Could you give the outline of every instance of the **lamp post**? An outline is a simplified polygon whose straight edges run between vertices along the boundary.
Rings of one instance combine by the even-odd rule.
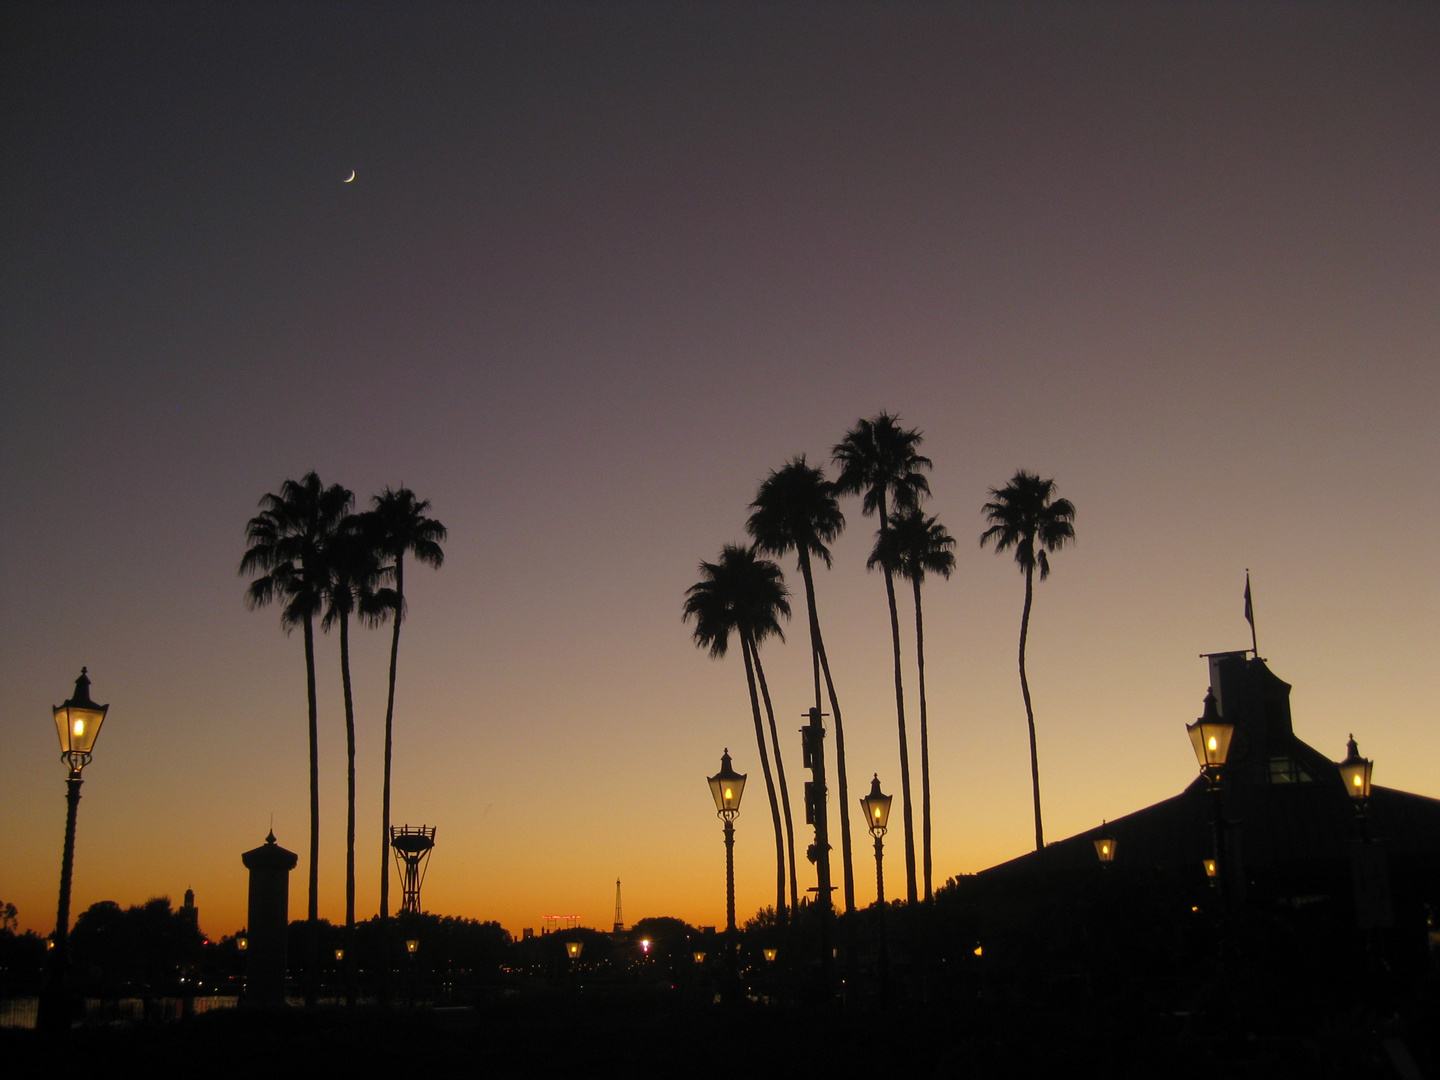
[[[95,742],[109,706],[96,704],[90,699],[87,669],[82,667],[72,697],[52,710],[61,749],[61,760],[67,765],[67,815],[57,916],[46,991],[40,998],[36,1026],[50,1031],[68,1031],[68,928],[76,823],[83,767],[90,762]]]
[[[747,774],[738,774],[733,770],[727,748],[722,755],[721,768],[717,774],[708,778],[718,815],[724,820],[724,840],[726,848],[727,880],[727,934],[732,935],[736,932],[734,895],[734,872],[733,868],[734,820],[738,814]]]
[[[883,907],[885,900],[883,877],[883,837],[886,833],[892,797],[882,793],[877,773],[873,775],[871,791],[859,800],[866,819],[869,830],[874,840],[877,887],[877,903]]]
[[[886,832],[892,797],[882,792],[878,774],[873,774],[871,791],[859,800],[867,822],[867,826],[873,838],[876,869],[877,893],[876,907],[878,923],[877,929],[879,950],[880,990],[882,1001],[888,1000],[888,946],[885,921],[886,908],[883,875],[883,838]]]
[[[1212,802],[1212,843],[1215,868],[1211,881],[1220,891],[1222,906],[1225,901],[1225,880],[1226,866],[1223,851],[1223,808],[1221,800],[1221,782],[1235,726],[1222,718],[1213,691],[1207,691],[1202,717],[1186,727],[1201,770],[1206,779]]]
[[[726,850],[727,921],[726,938],[726,965],[727,981],[732,987],[736,979],[736,933],[733,854],[734,838],[734,820],[738,813],[747,775],[735,773],[727,747],[723,753],[719,772],[708,779],[718,816],[724,820],[724,839]],[[727,995],[731,992],[727,985]]]

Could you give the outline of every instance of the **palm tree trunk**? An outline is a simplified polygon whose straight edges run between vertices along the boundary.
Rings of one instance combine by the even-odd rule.
[[[771,810],[775,839],[777,890],[776,910],[777,916],[783,914],[785,907],[785,869],[782,825],[775,785],[771,771],[762,720],[752,659],[753,646],[749,634],[742,630],[740,635],[757,742]]]
[[[922,782],[922,858],[924,899],[928,904],[932,899],[931,806],[928,743],[928,725],[923,638],[923,621],[921,601],[921,585],[918,576],[913,582],[916,630],[919,704],[920,716],[920,746]]]
[[[318,970],[318,861],[319,839],[318,740],[318,715],[314,647],[313,616],[307,612],[304,619],[304,640],[307,681],[310,808],[310,846],[309,850],[305,995],[307,1007],[314,1007],[316,995],[315,977]]]
[[[906,866],[907,900],[911,905],[917,902],[917,889],[913,814],[908,753],[908,739],[905,719],[900,637],[897,606],[891,569],[884,568],[884,573],[893,645],[893,660],[899,743]]]
[[[390,859],[392,732],[399,639],[404,612],[403,581],[403,553],[395,558],[396,603],[390,656],[387,705],[384,739],[382,803],[382,849],[379,914],[382,921],[389,918],[388,898]]]
[[[1044,847],[1040,797],[1037,745],[1032,706],[1025,666],[1026,645],[1033,594],[1033,568],[1026,568],[1026,588],[1019,643],[1019,673],[1026,710],[1029,735],[1037,851]]]
[[[842,718],[819,625],[814,596],[812,573],[808,551],[802,545],[799,549],[802,575],[806,586],[807,603],[813,649],[818,657],[832,709],[836,742],[836,764],[841,832],[844,897],[847,913],[854,910],[854,885],[848,812],[849,801]]]
[[[757,677],[768,720],[780,792],[780,798],[785,827],[790,885],[790,904],[792,912],[798,910],[799,905],[792,811],[773,707],[762,665],[756,649],[753,654]]]
[[[348,614],[342,611],[340,622],[340,646],[347,743],[347,824],[346,875],[346,915],[344,943],[349,963],[353,964],[353,938],[355,918],[355,741],[354,713],[349,659]],[[347,977],[346,982],[347,1005],[354,1006],[354,990]]]

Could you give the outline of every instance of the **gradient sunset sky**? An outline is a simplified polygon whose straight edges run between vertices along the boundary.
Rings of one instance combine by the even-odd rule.
[[[650,914],[724,924],[724,851],[706,782],[726,745],[751,781],[736,832],[740,915],[773,901],[773,846],[740,657],[710,661],[680,619],[684,589],[742,528],[758,482],[796,453],[821,463],[855,420],[887,408],[925,433],[935,513],[958,539],[956,575],[926,590],[937,882],[1025,853],[1033,841],[1025,718],[1014,660],[1024,583],[1011,558],[978,548],[986,493],[1022,467],[1052,478],[1077,507],[1076,538],[1037,593],[1029,650],[1047,835],[1057,840],[1177,793],[1196,773],[1183,725],[1199,715],[1208,675],[1200,653],[1249,647],[1241,593],[1251,568],[1260,652],[1293,688],[1296,734],[1337,760],[1353,731],[1380,784],[1440,797],[1440,498],[1440,8],[1426,4],[50,4],[9,7],[3,32],[0,462],[0,894],[35,931],[52,929],[66,806],[50,707],[68,696],[82,664],[111,710],[83,787],[72,911],[194,889],[207,933],[232,934],[246,919],[242,852],[274,833],[303,859],[292,879],[291,916],[304,915],[308,793],[302,639],[243,603],[244,526],[261,495],[312,469],[358,496],[408,484],[450,529],[442,570],[411,569],[397,703],[394,820],[439,827],[425,907],[520,929],[560,913],[608,928],[618,876],[629,922]],[[898,754],[883,580],[863,567],[875,525],[847,500],[848,527],[816,589],[846,726],[853,804],[873,772],[898,797]],[[353,650],[360,743],[359,916],[378,910],[380,764],[388,633],[359,633]],[[343,920],[345,771],[337,644],[320,640],[322,915]],[[809,669],[803,620],[765,652],[795,793]],[[899,828],[887,839],[888,892],[904,895]],[[859,900],[874,898],[866,841],[856,848]]]

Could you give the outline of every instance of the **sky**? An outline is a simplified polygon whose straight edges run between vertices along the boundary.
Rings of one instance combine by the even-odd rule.
[[[1440,9],[1420,4],[772,4],[13,4],[4,17],[0,278],[0,561],[0,896],[40,933],[53,928],[66,791],[49,708],[67,698],[82,664],[110,711],[82,788],[72,910],[193,891],[210,936],[245,925],[244,852],[274,834],[303,859],[291,882],[291,916],[304,915],[308,798],[303,647],[272,609],[247,611],[238,566],[259,498],[311,470],[358,497],[407,484],[449,529],[443,568],[410,570],[397,692],[393,819],[438,827],[424,906],[521,930],[563,913],[608,928],[620,878],[626,923],[654,914],[724,925],[724,844],[705,781],[726,747],[751,781],[737,826],[737,906],[742,919],[773,900],[773,842],[740,657],[710,660],[680,618],[685,589],[743,528],[758,483],[797,453],[820,465],[856,420],[888,409],[924,434],[935,513],[958,540],[954,576],[926,583],[925,604],[936,885],[1033,847],[1028,744],[1015,660],[1024,583],[1012,559],[978,547],[987,492],[1028,468],[1076,504],[1075,539],[1037,589],[1029,646],[1047,838],[1060,839],[1179,792],[1196,773],[1184,726],[1201,714],[1208,652],[1249,647],[1241,593],[1250,569],[1260,654],[1291,685],[1296,734],[1338,761],[1352,731],[1382,784],[1440,798],[1436,433],[1440,388]],[[875,526],[853,498],[816,598],[844,716],[852,804],[877,772],[900,813],[897,731],[884,581],[864,568]],[[360,631],[352,645],[358,732],[358,916],[379,910],[381,754],[389,633]],[[321,916],[344,919],[345,771],[338,645],[320,638]],[[805,627],[764,648],[798,822],[799,727],[809,691]],[[912,613],[901,594],[912,768],[918,777]],[[887,892],[903,895],[903,830],[887,836]],[[874,899],[869,842],[858,834],[857,900]]]

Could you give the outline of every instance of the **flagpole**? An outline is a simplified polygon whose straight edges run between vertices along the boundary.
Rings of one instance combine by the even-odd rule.
[[[1258,660],[1258,646],[1257,642],[1249,571],[1246,567],[1246,583],[1244,595],[1245,605],[1245,617],[1251,626],[1252,634],[1252,652]]]

